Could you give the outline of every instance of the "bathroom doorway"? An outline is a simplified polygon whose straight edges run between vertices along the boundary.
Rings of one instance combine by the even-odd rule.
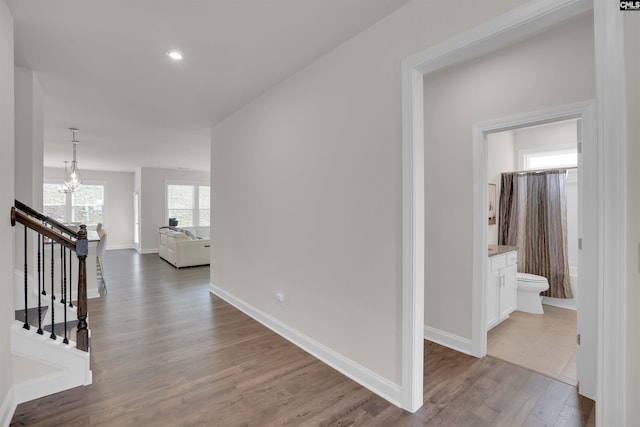
[[[474,264],[479,275],[474,279],[474,286],[480,286],[477,295],[486,296],[485,288],[489,271],[487,248],[489,243],[497,243],[497,232],[491,231],[487,218],[489,192],[487,188],[504,170],[519,171],[537,166],[548,169],[558,166],[568,167],[567,180],[569,213],[573,218],[567,229],[567,246],[571,246],[570,262],[575,296],[565,300],[550,298],[544,300],[545,315],[535,315],[514,311],[507,320],[494,327],[492,333],[487,326],[486,305],[479,300],[474,307],[484,331],[476,343],[478,354],[491,354],[572,384],[580,383],[580,393],[591,398],[595,397],[597,324],[593,316],[587,316],[597,307],[598,237],[596,232],[598,189],[593,175],[597,168],[597,145],[593,103],[589,102],[553,108],[539,112],[474,124],[474,175],[478,178],[474,185],[476,200],[474,218]],[[534,364],[536,354],[546,355],[553,346],[561,350],[552,357],[543,357]],[[507,343],[507,328],[513,333],[515,342]],[[566,158],[573,158],[575,166],[566,163]],[[524,325],[519,334],[517,323]],[[540,334],[535,336],[536,324]],[[581,343],[576,347],[577,335]],[[499,202],[499,190],[495,199]],[[582,245],[583,240],[591,243]]]
[[[525,292],[523,288],[532,286],[528,280],[518,280],[522,273],[541,274],[538,267],[522,262],[525,258],[538,259],[537,253],[548,253],[538,246],[549,240],[541,236],[527,236],[527,240],[532,244],[518,244],[517,255],[510,258],[514,261],[518,258],[516,287],[517,293],[517,303],[513,312],[488,326],[487,339],[487,354],[575,386],[577,382],[576,350],[578,295],[578,228],[579,221],[578,174],[578,142],[581,128],[580,119],[573,118],[532,126],[526,126],[488,134],[486,139],[487,153],[487,180],[490,188],[495,188],[494,216],[489,220],[487,228],[487,240],[490,247],[505,248],[509,220],[500,214],[508,209],[509,190],[502,188],[503,174],[516,185],[534,184],[533,180],[548,182],[552,180],[559,190],[556,194],[560,195],[555,212],[558,222],[557,226],[562,229],[556,241],[548,244],[559,246],[554,252],[558,262],[554,271],[564,272],[560,280],[554,277],[554,289],[543,290],[552,279],[542,278],[543,286],[535,287],[533,292]],[[570,291],[556,293],[555,282],[561,282],[570,287]],[[535,201],[528,207],[536,210],[544,203]],[[497,257],[489,257],[489,266],[495,264]],[[515,268],[504,271],[513,275]],[[541,293],[555,296],[539,297]]]

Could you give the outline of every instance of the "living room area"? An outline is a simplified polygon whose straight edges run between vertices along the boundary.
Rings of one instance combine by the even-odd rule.
[[[163,226],[159,228],[160,239],[159,256],[176,268],[205,265],[210,264],[211,252],[210,247],[210,185],[204,184],[167,183],[167,198],[168,226]]]
[[[209,223],[210,211],[209,200],[210,176],[208,171],[200,171],[146,167],[133,171],[110,171],[82,169],[83,185],[99,187],[101,191],[102,199],[91,202],[98,219],[93,222],[101,222],[110,235],[105,250],[133,249],[142,254],[160,253],[160,257],[167,252],[161,253],[161,235],[158,231],[165,227],[169,231],[169,218],[176,218],[177,226],[188,233],[175,234],[181,245],[199,246],[199,250],[189,252],[188,261],[180,261],[179,268],[188,265],[201,265],[209,263]],[[43,182],[47,185],[59,186],[65,173],[63,168],[45,167],[43,171]],[[45,196],[42,209],[45,213],[54,208]],[[87,224],[89,228],[95,228],[95,224]]]

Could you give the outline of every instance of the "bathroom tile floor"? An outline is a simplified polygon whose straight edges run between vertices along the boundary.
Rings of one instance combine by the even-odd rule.
[[[519,366],[527,368],[571,385],[576,385],[576,348],[577,320],[576,311],[552,306],[544,305],[545,314],[541,315],[514,311],[509,318],[490,330],[488,334],[488,355],[507,361]]]

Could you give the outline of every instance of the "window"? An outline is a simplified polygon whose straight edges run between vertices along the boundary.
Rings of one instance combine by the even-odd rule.
[[[84,224],[91,228],[95,227],[99,223],[104,223],[104,202],[105,186],[101,184],[83,184],[79,189],[72,193],[64,193],[60,191],[61,183],[46,182],[43,187],[43,213],[48,216],[62,223],[69,224],[69,223]]]
[[[168,185],[167,193],[168,207],[168,217],[177,219],[179,225],[186,226],[190,226],[194,225],[193,217],[194,195],[194,186],[188,185]]]
[[[72,203],[71,204],[71,222],[76,223],[89,225],[93,226],[103,222],[104,190],[104,186],[100,185],[84,184],[77,190],[71,194]]]
[[[176,218],[179,226],[210,226],[210,188],[208,185],[196,184],[189,184],[167,183],[167,218]]]
[[[560,168],[577,167],[578,159],[577,148],[569,148],[550,151],[527,152],[523,153],[523,161],[525,170]]]
[[[57,190],[62,186],[59,184],[49,183],[45,183],[43,189],[43,213],[48,216],[60,222],[64,223],[68,222],[66,219],[66,194]]]

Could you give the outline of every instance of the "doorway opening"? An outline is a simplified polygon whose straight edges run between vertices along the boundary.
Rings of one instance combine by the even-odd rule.
[[[579,163],[578,146],[581,124],[579,119],[570,119],[539,125],[529,126],[488,134],[486,138],[487,150],[487,174],[490,216],[487,227],[487,239],[489,247],[495,250],[489,254],[486,294],[487,354],[575,386],[577,382],[576,355],[577,315],[579,291],[578,262],[579,189],[578,172]],[[543,231],[538,226],[518,228],[517,219],[507,218],[506,212],[514,207],[519,208],[521,215],[531,218],[543,207],[555,230],[559,230],[554,239],[536,233]],[[538,200],[534,197],[521,197],[519,207],[514,202],[518,197],[511,197],[513,186],[503,189],[503,181],[523,187],[534,187],[529,190],[543,196],[545,200]],[[527,280],[526,274],[535,274],[544,279],[541,285],[531,292],[525,290],[536,284]],[[514,241],[527,242],[504,254],[496,249]],[[551,253],[555,255],[549,262],[537,262],[542,256]],[[549,265],[553,266],[553,277],[544,277]],[[536,186],[545,182],[552,194]],[[499,261],[512,261],[509,265],[502,266]],[[558,285],[568,286],[569,290],[557,289]],[[510,280],[500,283],[501,274]],[[520,231],[528,234],[517,236]],[[518,259],[533,261],[524,263]]]
[[[414,413],[423,403],[424,255],[424,163],[425,135],[423,77],[430,73],[493,51],[550,27],[588,10],[594,10],[595,32],[595,76],[599,88],[596,102],[599,114],[595,117],[595,107],[587,108],[593,127],[597,118],[599,132],[597,141],[607,141],[597,148],[601,159],[589,160],[591,174],[581,177],[586,192],[593,191],[596,196],[582,207],[583,211],[595,217],[595,224],[586,224],[585,230],[592,226],[594,239],[583,247],[581,266],[596,268],[597,276],[593,276],[598,295],[603,294],[603,283],[609,283],[607,297],[588,310],[598,331],[599,342],[581,342],[581,349],[588,345],[593,355],[597,355],[597,367],[591,371],[598,379],[597,424],[623,425],[626,413],[625,376],[626,308],[624,294],[626,265],[625,248],[626,165],[624,161],[627,144],[626,133],[624,51],[624,16],[607,4],[582,0],[564,0],[543,5],[533,2],[460,35],[404,59],[402,63],[403,207],[402,234],[403,255],[402,278],[402,374],[401,401],[404,408]],[[486,175],[474,173],[474,210],[483,213],[473,220],[473,277],[483,283],[482,275],[486,267],[486,236],[481,233],[486,226],[486,217],[479,207],[486,205]],[[473,315],[471,353],[479,356],[486,349],[486,329],[478,320],[483,318],[482,287],[473,282]],[[474,166],[484,168],[485,157],[483,129],[479,127],[480,134],[474,133]],[[578,353],[578,370],[584,368]],[[596,203],[606,195],[606,203]],[[604,249],[598,253],[598,245],[603,245]],[[595,248],[595,259],[589,250]]]
[[[597,361],[596,357],[597,321],[587,314],[597,307],[598,295],[597,245],[581,247],[581,239],[598,242],[597,223],[598,189],[595,174],[598,165],[594,102],[586,102],[474,124],[474,254],[474,292],[479,298],[474,299],[474,334],[472,342],[474,356],[483,356],[489,353],[569,383],[580,383],[580,393],[595,400]],[[489,187],[505,169],[519,171],[539,165],[546,169],[566,161],[573,151],[576,167],[567,176],[567,187],[572,187],[570,211],[574,218],[567,230],[567,247],[571,239],[571,255],[568,263],[573,266],[575,294],[580,298],[565,299],[548,298],[544,301],[549,307],[547,319],[538,315],[537,321],[546,326],[536,338],[530,335],[536,333],[532,328],[536,320],[527,324],[528,332],[514,333],[523,353],[515,354],[514,342],[507,343],[504,331],[512,322],[496,326],[500,320],[504,320],[509,313],[496,321],[489,312],[491,260],[487,258],[488,244],[498,244],[499,219],[494,226],[487,223]],[[540,338],[539,346],[546,345],[543,339],[546,332],[547,337],[565,346],[564,352],[554,361],[549,357],[535,359],[541,347],[533,347],[533,341]],[[572,313],[554,320],[553,314],[566,314],[565,309],[576,310],[575,332],[550,325],[555,322],[571,323]],[[493,343],[487,352],[488,331]],[[573,347],[578,333],[581,337],[580,345]],[[512,320],[522,317],[529,318],[517,312]],[[489,332],[494,325],[497,329],[493,333]],[[526,344],[520,341],[528,336]],[[574,360],[572,349],[576,351]],[[495,199],[499,201],[498,191]]]

